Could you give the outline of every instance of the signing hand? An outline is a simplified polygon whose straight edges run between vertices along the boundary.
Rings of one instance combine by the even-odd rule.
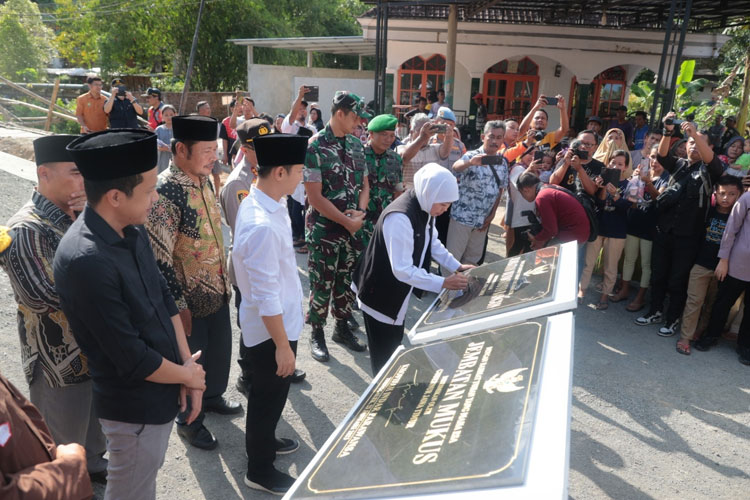
[[[288,343],[285,347],[276,349],[275,357],[277,366],[276,376],[287,377],[293,374],[295,370],[295,355]]]
[[[468,286],[468,277],[459,273],[455,273],[445,278],[442,287],[449,290],[465,290]]]

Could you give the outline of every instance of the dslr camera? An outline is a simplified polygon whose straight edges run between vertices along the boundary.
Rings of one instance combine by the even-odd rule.
[[[664,121],[665,125],[673,125],[677,127],[680,127],[684,121],[685,120],[681,120],[673,118],[666,118]]]
[[[525,217],[529,220],[530,224],[530,228],[522,232],[523,235],[528,238],[528,235],[535,236],[541,232],[543,228],[541,223],[534,211],[529,210],[525,210],[521,212],[521,216]]]
[[[121,85],[116,88],[118,89],[117,96],[126,96],[126,87],[123,85]]]

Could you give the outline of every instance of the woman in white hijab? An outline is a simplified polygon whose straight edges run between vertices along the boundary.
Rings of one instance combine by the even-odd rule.
[[[459,196],[456,179],[450,171],[435,163],[430,163],[423,166],[414,176],[414,186],[387,206],[378,220],[371,240],[354,273],[353,288],[363,315],[368,338],[373,376],[381,369],[402,341],[405,317],[411,292],[419,295],[423,291],[439,292],[443,288],[454,290],[467,288],[468,278],[459,272],[475,267],[470,265],[461,265],[445,248],[439,240],[435,226],[435,218],[445,212]],[[445,269],[454,270],[450,276],[444,277],[429,273],[432,258]]]

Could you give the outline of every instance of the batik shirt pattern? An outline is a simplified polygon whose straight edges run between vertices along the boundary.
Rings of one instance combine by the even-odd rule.
[[[15,231],[13,243],[0,258],[0,264],[8,275],[18,305],[17,319],[21,348],[23,370],[28,383],[32,382],[35,365],[39,363],[45,379],[51,387],[62,387],[83,382],[90,379],[86,360],[74,338],[67,319],[61,309],[59,297],[55,288],[53,269],[54,255],[62,237],[72,223],[72,219],[49,200],[35,191],[30,201],[7,222]]]
[[[147,227],[156,259],[179,309],[189,308],[193,317],[201,318],[213,314],[229,301],[231,295],[221,224],[221,212],[211,185],[203,175],[197,184],[181,170],[173,164],[170,169],[160,174],[157,189],[160,197],[150,212]]]

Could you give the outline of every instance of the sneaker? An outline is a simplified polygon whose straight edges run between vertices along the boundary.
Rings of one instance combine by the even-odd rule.
[[[281,496],[287,492],[295,482],[294,478],[284,473],[273,468],[271,473],[262,475],[251,474],[249,471],[244,479],[244,483],[250,488]]]
[[[644,326],[648,325],[662,322],[662,313],[659,311],[653,313],[649,313],[636,319],[635,322],[637,325]]]
[[[679,318],[669,323],[668,323],[660,328],[658,332],[658,336],[668,337],[672,336],[677,332],[679,324]]]
[[[299,449],[300,445],[298,441],[293,439],[287,438],[276,438],[276,454],[279,455],[289,454]]]

